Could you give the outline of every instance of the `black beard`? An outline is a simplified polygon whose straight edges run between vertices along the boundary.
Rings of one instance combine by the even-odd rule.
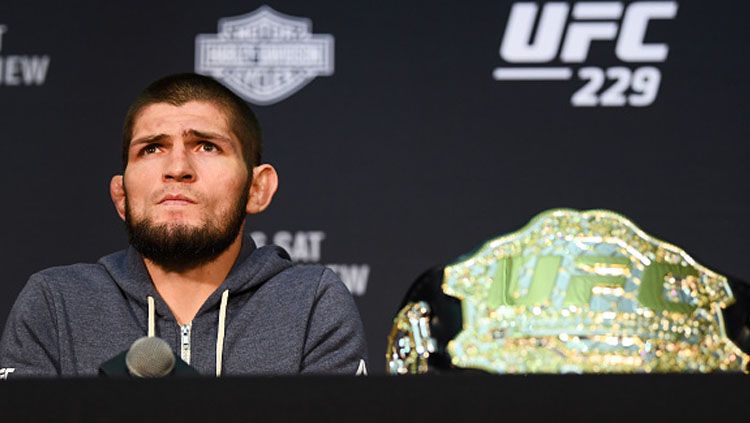
[[[248,197],[248,190],[244,189],[242,197],[231,207],[229,216],[224,216],[223,222],[213,222],[207,221],[198,227],[182,225],[154,224],[149,218],[138,221],[133,220],[126,198],[126,216],[125,223],[130,244],[144,257],[152,261],[167,271],[179,272],[195,268],[214,260],[230,246],[238,236],[246,215],[245,207]]]

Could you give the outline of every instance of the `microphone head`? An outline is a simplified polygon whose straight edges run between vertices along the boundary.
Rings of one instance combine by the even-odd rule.
[[[153,378],[164,377],[171,373],[175,366],[175,357],[170,347],[163,339],[155,337],[142,337],[134,342],[128,351],[125,358],[126,365],[131,375],[140,378]]]

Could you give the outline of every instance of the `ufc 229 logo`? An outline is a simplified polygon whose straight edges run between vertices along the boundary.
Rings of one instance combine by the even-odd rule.
[[[584,83],[571,96],[571,105],[578,107],[605,106],[614,107],[629,106],[642,107],[651,105],[657,97],[662,77],[659,68],[651,64],[663,63],[667,58],[670,47],[665,43],[649,42],[645,40],[648,27],[656,20],[669,20],[675,18],[678,8],[677,1],[641,1],[626,4],[622,2],[548,2],[541,5],[533,2],[518,2],[513,4],[499,50],[500,56],[509,66],[499,67],[494,70],[493,76],[497,81],[524,80],[571,80],[574,74]],[[611,44],[615,57],[626,64],[632,63],[638,66],[614,66],[605,68],[598,66],[588,66],[589,52],[593,42]],[[551,62],[560,63],[564,66],[550,66]]]

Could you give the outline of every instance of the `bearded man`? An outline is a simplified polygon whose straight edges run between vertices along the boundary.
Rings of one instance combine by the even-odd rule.
[[[100,365],[145,335],[162,337],[179,356],[201,374],[212,375],[285,374],[310,373],[363,374],[366,370],[366,345],[360,318],[349,291],[332,271],[320,265],[294,265],[282,249],[272,246],[257,248],[244,229],[245,216],[266,210],[277,188],[278,178],[273,166],[261,163],[261,139],[258,121],[245,102],[213,79],[195,74],[182,74],[165,77],[149,85],[128,109],[123,132],[123,174],[111,178],[110,195],[118,214],[126,223],[130,248],[101,258],[96,264],[81,264],[47,269],[31,276],[12,309],[0,343],[0,364],[8,379],[26,376],[95,376]]]

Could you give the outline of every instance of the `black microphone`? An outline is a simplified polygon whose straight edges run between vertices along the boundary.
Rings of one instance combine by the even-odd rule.
[[[142,337],[134,342],[128,351],[124,351],[101,365],[99,371],[99,376],[118,378],[150,378],[194,376],[199,376],[198,372],[174,354],[170,347],[163,339],[155,337]]]

